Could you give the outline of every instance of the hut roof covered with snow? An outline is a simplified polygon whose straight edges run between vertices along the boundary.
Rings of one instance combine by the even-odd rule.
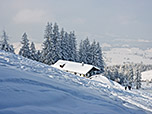
[[[54,65],[51,65],[54,67],[64,71],[79,75],[81,76],[81,75],[90,77],[90,76],[95,74],[99,71],[101,70],[99,68],[92,65],[81,63],[69,61],[62,60],[58,60]]]

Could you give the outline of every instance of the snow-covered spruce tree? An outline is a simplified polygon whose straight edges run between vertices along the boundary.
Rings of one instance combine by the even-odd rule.
[[[90,46],[90,43],[88,39],[88,38],[86,39],[85,40],[80,42],[78,54],[79,60],[79,62],[84,62],[84,63],[93,65],[99,67],[102,73],[104,70],[104,62],[102,56],[102,51],[99,43],[95,43],[97,42],[95,40]]]
[[[133,84],[133,78],[134,74],[132,65],[130,64],[126,64],[124,65],[118,65],[118,68],[117,66],[119,73],[120,79],[120,83],[123,85],[128,86],[132,86]],[[113,66],[114,68],[116,67],[114,66]]]
[[[22,37],[22,41],[21,42],[22,46],[19,52],[19,55],[24,56],[22,57],[30,58],[31,52],[30,54],[29,41],[27,37],[27,34],[25,32]]]
[[[87,57],[86,58],[87,64],[92,64],[91,62],[92,60],[92,56],[93,58],[91,50],[91,46],[90,42],[88,38],[85,38],[87,39],[83,41],[83,44],[85,47]]]
[[[73,61],[77,61],[77,53],[76,42],[76,38],[74,32],[70,32],[70,34],[67,33],[67,31],[66,33],[62,27],[62,29],[60,33],[60,55],[61,59],[66,60]]]
[[[58,25],[57,24],[56,22],[52,28],[52,24],[48,23],[45,30],[44,40],[42,54],[41,62],[45,63],[51,65],[49,64],[54,64],[57,60],[61,59],[61,39]]]
[[[32,42],[30,46],[30,57],[29,58],[33,60],[36,60],[37,58],[36,49],[34,43]]]
[[[132,86],[133,84],[133,80],[134,74],[133,69],[131,65],[129,65],[129,68],[127,74],[127,78],[129,86]]]
[[[99,67],[103,73],[104,69],[104,61],[103,60],[101,47],[99,43],[99,41],[96,46],[96,52],[95,59],[97,60],[95,66]]]
[[[68,42],[70,51],[69,54],[69,60],[72,61],[77,61],[77,55],[76,42],[76,38],[74,32],[70,32],[69,37],[69,44]]]
[[[136,68],[134,75],[134,82],[136,89],[142,88],[141,87],[141,72],[137,69]]]
[[[67,53],[67,59],[65,59],[70,61],[71,59],[71,53],[70,55],[71,51],[70,47],[71,48],[70,40],[70,36],[66,31],[65,33],[66,45],[65,49],[68,51],[66,51]]]
[[[51,39],[52,51],[51,49],[52,59],[53,60],[52,63],[53,64],[59,60],[60,58],[61,60],[61,47],[60,49],[61,45],[61,41],[60,37],[59,28],[56,22],[53,27],[53,33]]]
[[[52,55],[51,50],[52,52],[52,44],[51,39],[52,41],[51,37],[53,36],[53,30],[52,32],[53,27],[52,29],[52,23],[49,23],[48,21],[45,31],[44,38],[43,47],[41,55],[41,57],[40,61],[46,64],[52,64],[53,62]]]
[[[41,51],[39,49],[36,53],[36,61],[42,62],[41,61]]]
[[[9,52],[14,53],[14,49],[12,44],[11,46],[8,42],[8,37],[5,31],[4,30],[1,38],[2,40],[0,42],[0,50],[3,50]]]
[[[91,61],[92,65],[99,67],[102,73],[104,70],[104,63],[102,55],[102,52],[99,42],[97,43],[94,41],[91,45],[90,52],[91,50]]]
[[[83,46],[83,42],[82,39],[79,45],[78,56],[78,62],[84,62],[84,53]]]
[[[61,43],[61,48],[60,46],[61,52],[61,59],[64,60],[70,60],[69,57],[69,49],[68,45],[69,37],[68,33],[64,31],[63,27],[60,33]]]
[[[79,62],[82,62],[88,64],[92,64],[91,58],[92,59],[90,48],[90,43],[88,38],[84,39],[86,40],[80,42],[79,49],[78,54],[79,52]]]
[[[103,75],[107,77],[108,79],[112,79],[110,78],[111,74],[109,67],[105,67],[104,70],[104,74]]]
[[[91,55],[90,54],[91,60],[90,61],[92,65],[96,65],[95,55],[96,53],[96,43],[97,42],[93,41],[90,47]]]
[[[111,79],[115,81],[117,80],[119,76],[117,68],[113,69],[112,68],[112,72]]]
[[[122,65],[117,65],[118,70],[117,68],[119,74],[120,84],[124,85],[123,84],[125,79],[126,81],[128,79],[126,75],[127,73],[125,69],[123,68],[126,66]],[[114,66],[113,66],[114,68],[116,67]]]

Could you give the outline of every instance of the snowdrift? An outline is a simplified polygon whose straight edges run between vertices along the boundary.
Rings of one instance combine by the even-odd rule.
[[[100,74],[101,75],[95,75],[91,77],[91,79],[97,81],[101,82],[106,85],[110,87],[120,89],[124,89],[124,87],[118,83],[114,81],[108,79],[104,76]]]
[[[126,114],[131,113],[137,114],[152,113],[152,97],[150,94],[138,91],[124,91],[123,87],[119,86],[114,82],[110,81],[103,77],[99,81],[98,79],[94,80],[88,79],[67,73],[59,70],[47,65],[30,60],[14,54],[3,52],[5,51],[0,51],[0,114],[44,114],[112,114],[110,113],[117,114],[121,113]]]

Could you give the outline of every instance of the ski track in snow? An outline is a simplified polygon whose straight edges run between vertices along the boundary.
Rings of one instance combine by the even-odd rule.
[[[67,89],[55,86],[51,84],[47,84],[42,82],[36,81],[31,80],[23,78],[16,78],[0,79],[0,82],[1,84],[6,83],[14,83],[27,84],[39,86],[47,88],[51,88],[53,89],[62,91],[66,93],[69,93],[74,96],[77,97],[88,100],[97,100],[95,101],[101,100],[100,97],[105,98],[103,97],[107,98],[108,95],[111,100],[108,102],[115,103],[111,101],[115,101],[119,103],[117,104],[121,104],[127,107],[127,106],[131,105],[147,111],[147,113],[152,113],[152,95],[139,90],[125,91],[124,88],[120,88],[113,85],[108,85],[108,84],[93,80],[82,77],[76,76],[69,73],[66,73],[50,66],[40,63],[24,58],[20,56],[9,53],[6,53],[2,51],[0,51],[0,66],[6,67],[14,69],[20,69],[20,71],[25,70],[23,71],[30,72],[34,72],[41,75],[46,77],[50,79],[58,80],[61,83],[65,83],[73,85],[76,87],[80,87],[85,90],[83,91],[89,90],[87,91],[92,90],[91,92],[95,92],[90,94],[95,94],[99,97],[94,97],[75,92],[70,89]],[[47,92],[49,91],[48,89],[42,90],[44,89],[38,91],[43,92]],[[22,91],[20,90],[14,89],[14,91]]]

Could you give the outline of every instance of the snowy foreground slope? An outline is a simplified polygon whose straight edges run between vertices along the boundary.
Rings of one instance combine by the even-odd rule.
[[[93,79],[88,79],[69,74],[46,65],[26,59],[22,57],[1,51],[0,52],[0,114],[120,114],[148,114],[152,113],[152,95],[149,94],[142,91],[133,90],[131,91],[125,91],[123,87],[116,83],[109,80],[104,77],[93,77]]]

